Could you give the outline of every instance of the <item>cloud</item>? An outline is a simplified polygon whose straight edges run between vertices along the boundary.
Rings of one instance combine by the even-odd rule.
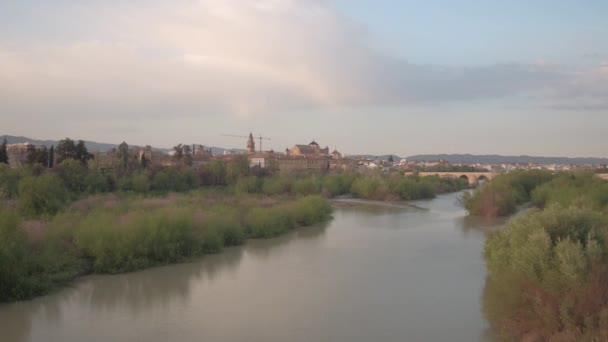
[[[476,67],[449,67],[413,64],[378,53],[371,46],[372,36],[363,28],[337,12],[327,0],[205,0],[201,1],[151,2],[134,2],[126,5],[108,4],[75,5],[69,2],[58,4],[55,20],[74,24],[74,31],[86,20],[88,29],[82,35],[58,33],[55,40],[33,39],[16,42],[0,34],[0,111],[57,117],[78,115],[123,116],[148,118],[232,114],[242,117],[250,117],[296,109],[423,104],[522,97],[540,105],[564,109],[608,108],[607,97],[608,81],[605,67],[588,70],[541,64],[513,64]],[[53,31],[52,20],[46,29]]]

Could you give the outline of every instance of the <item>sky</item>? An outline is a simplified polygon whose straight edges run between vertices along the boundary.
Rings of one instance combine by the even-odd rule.
[[[396,154],[402,156],[426,153],[454,153],[608,157],[608,2],[599,0],[563,1],[536,0],[490,1],[439,0],[433,1],[386,0],[103,0],[78,1],[6,0],[0,2],[0,133],[44,139],[76,138],[103,142],[171,147],[180,143],[245,148],[245,139],[223,136],[255,134],[271,138],[263,146],[277,151],[314,140],[346,154]]]

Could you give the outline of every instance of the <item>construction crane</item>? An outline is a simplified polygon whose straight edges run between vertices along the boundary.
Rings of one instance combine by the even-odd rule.
[[[262,153],[262,140],[271,140],[270,138],[266,137],[264,137],[260,134],[257,135],[259,136],[254,136],[252,137],[259,140],[259,152]],[[235,137],[240,138],[244,138],[248,139],[250,137],[248,136],[237,135],[229,134],[222,134],[222,136]]]

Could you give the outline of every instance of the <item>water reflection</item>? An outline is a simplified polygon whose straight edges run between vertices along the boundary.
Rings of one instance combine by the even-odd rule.
[[[84,277],[55,293],[29,301],[0,305],[0,321],[1,341],[27,341],[31,340],[32,319],[42,319],[48,325],[60,325],[65,318],[64,312],[76,306],[82,311],[95,312],[100,315],[126,311],[128,315],[136,316],[145,315],[155,309],[165,310],[170,304],[187,305],[191,300],[192,286],[214,281],[217,276],[236,271],[242,261],[244,255],[267,258],[272,257],[273,253],[294,239],[305,240],[315,240],[324,235],[327,224],[302,228],[278,238],[263,240],[252,240],[243,246],[228,248],[218,254],[205,256],[199,261],[188,263],[158,267],[136,272],[116,275],[94,275]]]

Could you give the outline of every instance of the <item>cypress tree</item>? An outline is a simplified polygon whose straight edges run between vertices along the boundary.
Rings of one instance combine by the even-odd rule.
[[[53,168],[54,166],[54,146],[53,144],[50,148],[49,153],[48,166],[49,168]]]
[[[7,141],[5,137],[3,140],[3,142],[0,146],[0,163],[3,163],[8,164],[8,158],[7,145]]]

